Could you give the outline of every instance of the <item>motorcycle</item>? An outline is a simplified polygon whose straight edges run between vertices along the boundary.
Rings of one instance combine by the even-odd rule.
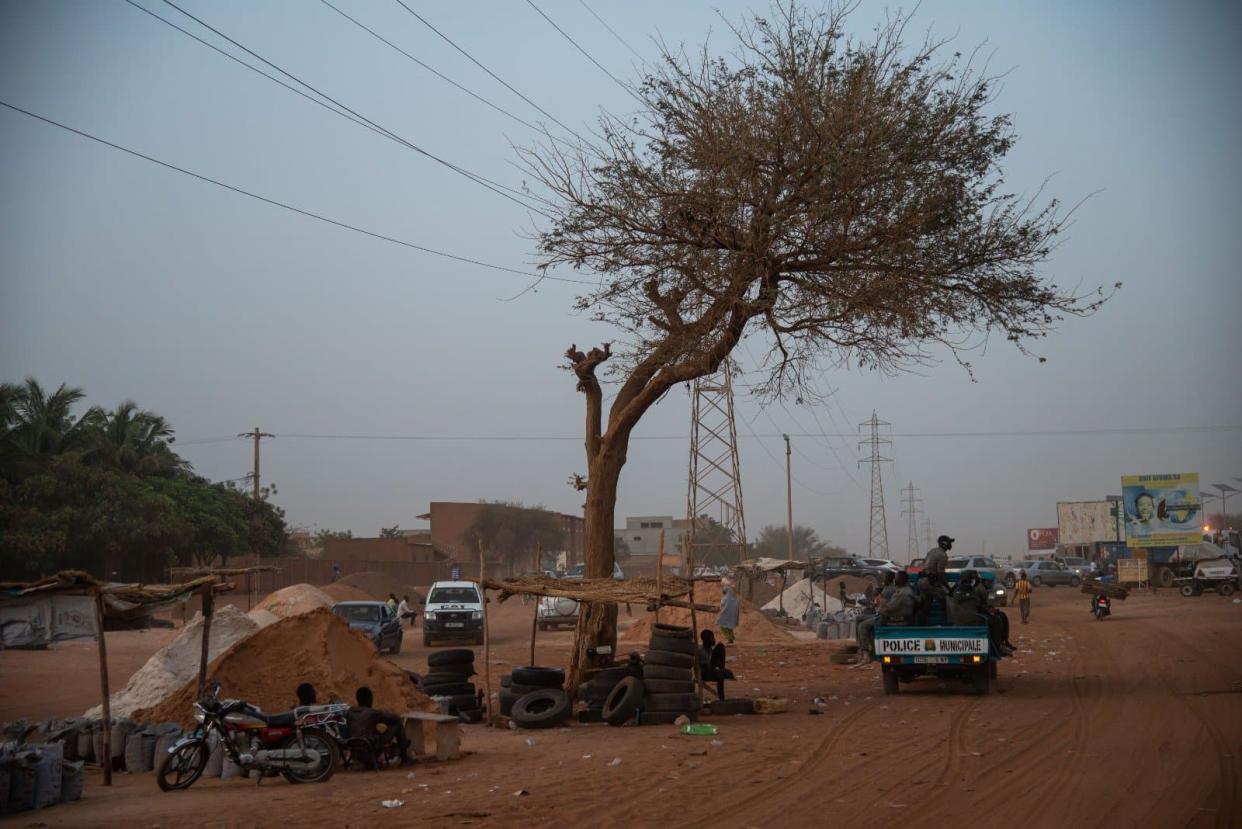
[[[282,775],[291,783],[323,782],[331,778],[340,759],[339,747],[347,733],[346,714],[350,706],[339,703],[298,707],[292,711],[268,714],[246,701],[219,698],[220,684],[216,682],[193,707],[197,728],[174,744],[158,761],[156,772],[157,782],[162,791],[186,790],[200,778],[211,754],[210,735],[217,738],[227,758],[245,771],[257,771],[259,784],[267,776]]]
[[[1105,616],[1111,615],[1111,601],[1109,597],[1104,595],[1097,595],[1093,602],[1093,613],[1097,621],[1102,621]]]

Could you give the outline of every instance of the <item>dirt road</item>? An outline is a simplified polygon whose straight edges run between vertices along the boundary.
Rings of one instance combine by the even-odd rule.
[[[894,698],[881,695],[877,669],[828,665],[825,644],[813,641],[784,646],[740,645],[736,650],[737,694],[788,696],[789,714],[722,718],[717,739],[681,737],[672,726],[614,729],[601,724],[530,733],[466,726],[465,759],[377,773],[342,772],[325,785],[294,787],[282,782],[205,781],[186,793],[161,794],[150,775],[120,775],[110,791],[92,775],[84,800],[39,813],[46,826],[265,826],[274,814],[304,826],[373,826],[377,820],[434,822],[438,825],[623,826],[687,825],[745,827],[833,825],[1077,827],[1088,826],[1228,827],[1242,825],[1242,769],[1242,607],[1219,597],[1133,596],[1102,624],[1091,620],[1085,596],[1065,588],[1037,589],[1032,624],[1013,626],[1020,654],[1000,667],[999,693],[984,698],[928,680],[905,686]],[[494,676],[525,660],[530,610],[513,601],[495,613]],[[570,634],[540,634],[539,662],[564,664]],[[425,665],[425,650],[416,645],[397,659],[412,668]],[[0,654],[0,685],[14,680],[9,654]],[[393,813],[379,805],[388,797],[406,802]],[[36,818],[27,814],[0,823],[24,826]],[[87,663],[83,682],[95,679]]]

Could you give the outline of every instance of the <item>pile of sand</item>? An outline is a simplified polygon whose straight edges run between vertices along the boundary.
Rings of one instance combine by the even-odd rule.
[[[111,712],[114,717],[129,717],[135,710],[155,705],[196,677],[200,666],[203,616],[197,613],[177,637],[154,654],[129,680],[125,688],[111,695]],[[254,619],[233,605],[221,605],[213,614],[209,640],[209,659],[213,659],[237,642],[249,636],[262,627],[261,621]],[[102,706],[96,706],[83,715],[88,718],[102,717]]]
[[[405,671],[377,654],[374,644],[324,607],[280,620],[232,646],[209,665],[207,681],[220,680],[222,697],[243,699],[269,712],[287,710],[295,704],[295,688],[304,681],[315,685],[320,702],[337,699],[352,703],[357,687],[365,685],[373,689],[376,707],[399,712],[414,710],[434,711],[439,709],[430,699],[417,691]],[[189,723],[198,686],[195,678],[153,707],[135,712],[134,717],[143,721]]]
[[[273,592],[257,605],[255,609],[267,611],[282,619],[306,613],[321,608],[329,608],[335,603],[334,599],[318,588],[308,584],[302,583],[289,586]]]
[[[828,613],[834,613],[843,609],[840,600],[829,593],[825,599],[822,583],[818,585],[812,583],[810,579],[804,578],[789,586],[784,592],[763,605],[763,610],[775,611],[783,608],[787,616],[801,620],[813,600],[820,608]]]
[[[336,582],[325,586],[321,588],[322,592],[329,596],[334,602],[353,601],[374,601],[375,597],[364,591],[357,588],[340,582]]]
[[[411,605],[417,605],[423,600],[423,594],[412,586],[404,585],[394,577],[380,572],[363,572],[348,575],[333,583],[330,587],[340,586],[357,589],[367,595],[362,598],[373,600],[387,600],[390,593],[395,595],[399,602],[404,596],[408,596]]]
[[[792,641],[792,635],[769,619],[756,606],[738,596],[741,607],[738,627],[734,629],[738,643],[756,643],[773,644]],[[645,618],[640,618],[627,630],[621,633],[621,639],[628,642],[645,642],[649,639],[654,621],[654,614],[646,614]],[[717,582],[698,583],[695,588],[695,602],[719,605],[721,598],[721,585]],[[665,607],[660,610],[660,623],[690,626],[690,611],[686,609]],[[708,628],[718,632],[714,613],[697,612],[697,618],[699,629]]]

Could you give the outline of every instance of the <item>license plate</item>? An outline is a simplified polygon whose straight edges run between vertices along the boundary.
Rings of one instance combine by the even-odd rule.
[[[446,622],[445,625],[446,628],[464,628],[464,622]]]
[[[916,656],[912,658],[915,664],[949,664],[949,658],[944,656]]]

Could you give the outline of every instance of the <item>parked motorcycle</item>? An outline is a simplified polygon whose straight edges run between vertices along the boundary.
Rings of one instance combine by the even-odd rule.
[[[1111,599],[1105,595],[1097,595],[1093,602],[1093,613],[1097,621],[1102,621],[1105,616],[1111,615]]]
[[[299,707],[291,711],[269,714],[242,700],[219,699],[220,684],[215,681],[205,696],[193,705],[194,717],[199,724],[195,731],[176,742],[158,761],[156,776],[161,791],[187,789],[198,780],[206,767],[211,749],[208,738],[215,734],[227,758],[244,770],[257,772],[259,783],[266,776],[282,775],[291,783],[323,782],[332,777],[340,758],[338,747],[347,731],[346,716],[349,706],[340,703]]]

